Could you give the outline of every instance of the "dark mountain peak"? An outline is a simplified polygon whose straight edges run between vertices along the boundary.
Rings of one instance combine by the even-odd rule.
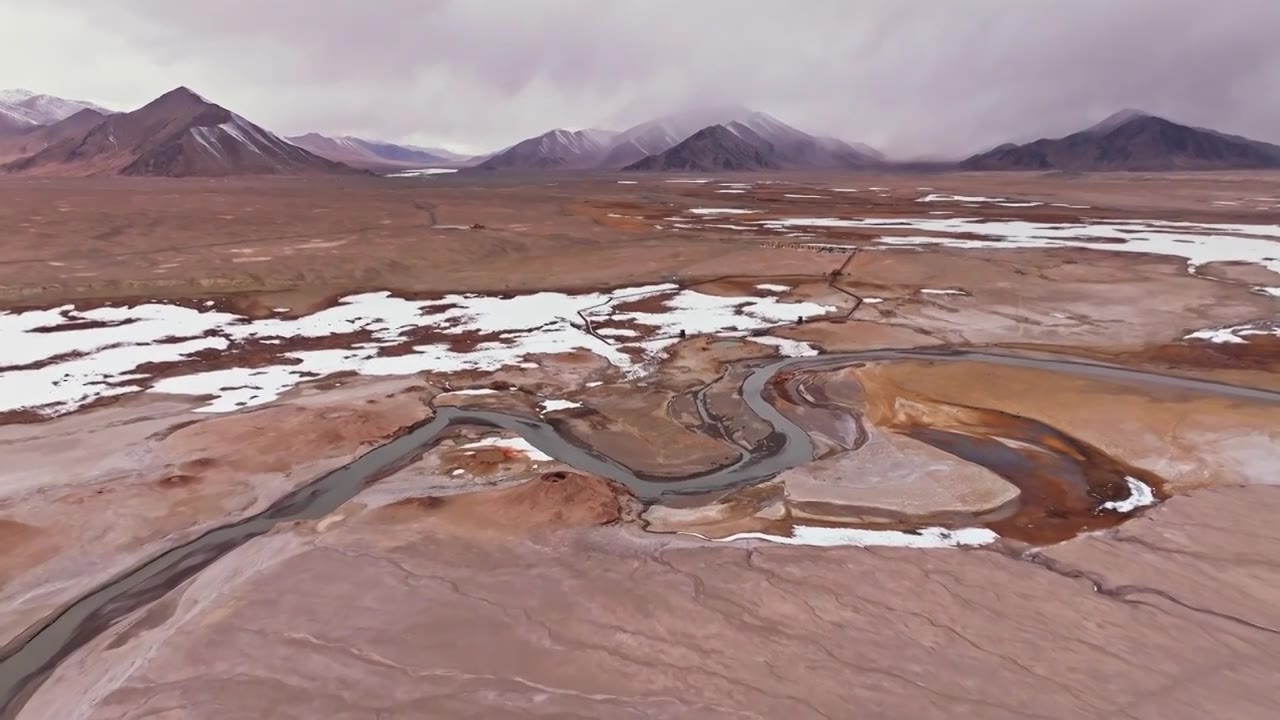
[[[652,154],[624,168],[630,170],[683,170],[704,172],[719,171],[780,169],[842,169],[872,165],[880,162],[877,158],[840,140],[816,137],[796,129],[764,113],[752,112],[740,118],[704,127],[666,151]]]
[[[86,108],[60,121],[44,127],[45,137],[50,141],[79,134],[90,130],[106,121],[109,115],[92,109]]]
[[[774,147],[744,123],[732,122],[727,125],[714,125],[703,128],[673,147],[661,153],[650,155],[622,169],[631,171],[694,171],[699,172],[777,169],[781,167],[774,155]]]
[[[28,144],[22,156],[3,167],[9,172],[54,175],[89,175],[112,174],[160,176],[215,176],[261,174],[304,174],[320,172],[354,172],[348,167],[319,157],[290,143],[220,106],[213,104],[184,86],[168,92],[135,111],[103,117],[85,110],[52,127],[60,130],[47,136],[45,142]]]
[[[39,125],[33,126],[18,134],[0,140],[0,163],[18,159],[35,154],[52,144],[70,138],[82,137],[86,133],[106,121],[107,115],[92,109],[86,108],[68,117],[48,125]]]
[[[226,110],[184,86],[180,86],[160,96],[135,112],[185,113],[198,112],[203,110],[214,109],[225,111]]]
[[[1086,132],[1099,133],[1107,133],[1134,120],[1156,117],[1149,113],[1137,109],[1127,108],[1114,113],[1098,123],[1088,128]]]
[[[597,129],[572,130],[558,128],[522,141],[495,154],[473,168],[480,170],[521,169],[584,169],[598,166],[605,155],[617,133]]]
[[[475,167],[479,169],[523,168],[527,169],[628,168],[651,156],[661,154],[695,138],[701,143],[720,138],[731,144],[747,143],[763,149],[771,164],[766,167],[817,169],[838,169],[870,165],[881,161],[878,153],[864,146],[858,147],[836,139],[814,136],[799,130],[766,113],[735,104],[706,104],[656,118],[633,126],[620,133],[591,130],[577,131],[553,130],[523,141],[493,154]]]
[[[139,109],[127,114],[127,119],[120,115],[120,122],[138,127],[144,134],[159,132],[163,129],[184,126],[194,126],[209,127],[231,122],[234,118],[233,114],[225,108],[209,101],[186,87],[179,87],[164,94]]]
[[[726,138],[730,135],[740,138],[747,136],[753,136],[758,137],[758,134],[749,126],[742,122],[736,121],[732,121],[727,123],[712,125],[702,129],[690,136],[691,139],[701,136],[707,138],[715,138],[722,137]]]
[[[753,129],[741,122],[733,121],[728,123],[708,126],[696,132],[688,138],[674,147],[679,147],[687,143],[707,145],[715,143],[726,144],[732,146],[742,143],[753,143],[761,140],[760,136]]]
[[[85,108],[58,122],[61,123],[80,125],[86,122],[100,120],[108,116],[107,114],[91,108]]]
[[[1134,116],[1105,132],[1108,136],[1121,135],[1135,135],[1148,132],[1164,132],[1168,131],[1183,132],[1200,132],[1202,131],[1159,117],[1150,115]]]
[[[1280,147],[1207,129],[1191,127],[1140,111],[1126,110],[1115,114],[1095,126],[1059,139],[1043,139],[1020,146],[1003,146],[967,159],[961,167],[978,170],[1144,171],[1240,169],[1280,167]]]
[[[168,97],[185,98],[207,103],[208,102],[205,98],[189,88],[185,86],[179,86],[162,95],[157,99],[163,99]]]

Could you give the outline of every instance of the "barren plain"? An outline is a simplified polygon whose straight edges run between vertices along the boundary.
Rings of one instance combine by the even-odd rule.
[[[660,176],[627,173],[459,174],[413,178],[216,179],[0,179],[0,541],[0,717],[17,718],[945,718],[1271,718],[1280,714],[1280,530],[1280,176],[1272,174],[907,174]]]

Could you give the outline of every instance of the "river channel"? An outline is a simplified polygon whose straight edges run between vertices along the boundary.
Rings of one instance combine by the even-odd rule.
[[[495,411],[441,407],[431,420],[413,428],[344,466],[320,476],[284,496],[259,514],[211,530],[193,540],[175,547],[114,578],[27,629],[0,650],[0,718],[14,718],[29,697],[63,659],[123,618],[160,598],[237,547],[272,530],[277,524],[318,519],[331,513],[372,484],[411,463],[459,426],[482,426],[505,430],[520,436],[541,451],[574,468],[622,483],[643,501],[657,501],[666,493],[701,492],[762,482],[815,458],[815,447],[807,432],[769,403],[767,387],[781,371],[820,371],[859,363],[904,360],[965,361],[1038,369],[1140,386],[1152,386],[1280,404],[1280,392],[1136,370],[1077,360],[953,350],[884,350],[766,361],[747,375],[740,394],[747,407],[770,427],[769,435],[724,467],[680,478],[656,478],[643,475],[561,433],[552,422]],[[925,430],[915,435],[938,448],[990,468],[1018,486],[1033,506],[1042,497],[1058,497],[1038,490],[1019,476],[1019,464],[998,446],[970,443],[950,434]],[[1123,483],[1124,468],[1109,468],[1103,460],[1103,468],[1065,469],[1062,475],[1079,475],[1078,484]],[[990,519],[991,527],[1012,526],[1008,513]],[[1074,497],[1099,499],[1080,491]],[[1036,433],[1057,432],[1036,426]],[[1015,516],[1025,523],[1026,514]]]

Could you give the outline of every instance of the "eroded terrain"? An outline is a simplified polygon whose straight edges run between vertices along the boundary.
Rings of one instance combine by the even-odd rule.
[[[8,718],[275,717],[843,717],[854,704],[868,717],[1271,717],[1280,707],[1270,688],[1277,677],[1275,470],[1280,464],[1279,228],[1274,210],[1239,199],[1278,195],[1269,175],[1021,177],[975,175],[625,178],[569,175],[555,180],[438,177],[329,181],[59,181],[14,185],[0,212],[17,236],[0,259],[3,487],[0,686]]]

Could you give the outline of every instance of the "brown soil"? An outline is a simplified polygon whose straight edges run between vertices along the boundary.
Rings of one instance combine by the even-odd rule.
[[[836,267],[827,255],[764,247],[735,230],[657,230],[650,224],[607,223],[607,215],[672,214],[693,206],[756,206],[756,191],[773,198],[784,186],[762,186],[744,195],[715,194],[716,186],[666,183],[645,178],[642,185],[616,185],[612,176],[570,175],[553,185],[484,174],[422,180],[354,178],[167,180],[136,178],[44,179],[0,178],[0,226],[12,229],[0,257],[0,300],[9,305],[43,303],[66,298],[177,297],[272,292],[266,301],[300,309],[319,298],[364,289],[396,288],[407,291],[511,291],[562,286],[581,288],[730,275],[820,275]],[[785,193],[828,195],[824,200],[780,199],[769,208],[788,215],[913,214],[947,208],[945,203],[916,204],[920,185],[947,192],[1091,205],[1093,209],[960,207],[965,216],[998,215],[1050,221],[1092,216],[1207,220],[1223,222],[1272,222],[1249,208],[1212,206],[1210,200],[1275,193],[1275,175],[1242,173],[1145,176],[1119,174],[1076,177],[998,174],[789,176]],[[892,187],[889,199],[870,193],[829,193],[828,187]],[[435,225],[484,225],[485,229],[463,233],[431,227]],[[548,279],[545,268],[556,267],[556,279]]]
[[[372,512],[378,522],[417,523],[425,519],[431,527],[442,526],[456,532],[474,535],[501,537],[524,534],[540,529],[587,527],[617,522],[622,516],[623,504],[619,497],[628,497],[627,490],[600,478],[569,471],[554,471],[512,487],[443,497],[416,497],[399,500]]]
[[[33,697],[23,717],[110,720],[135,716],[140,705],[191,718],[251,717],[668,718],[827,718],[858,717],[946,720],[960,716],[999,720],[1134,717],[1142,720],[1269,719],[1279,712],[1272,659],[1279,653],[1275,516],[1280,504],[1276,488],[1233,488],[1178,499],[1113,535],[1087,537],[1030,557],[979,552],[705,546],[679,537],[660,544],[614,528],[569,530],[508,542],[476,541],[467,528],[443,527],[431,506],[392,523],[372,512],[312,539],[281,533],[240,549],[151,612],[116,627],[72,658]]]
[[[847,717],[851,707],[870,717],[1274,717],[1272,656],[1276,656],[1274,487],[1220,487],[1273,481],[1280,438],[1274,407],[973,363],[898,362],[853,369],[845,379],[784,378],[771,389],[782,412],[813,431],[824,459],[788,498],[787,478],[738,492],[678,499],[645,513],[652,531],[783,531],[797,519],[820,523],[850,515],[891,528],[910,519],[999,512],[1003,485],[926,450],[922,428],[982,434],[1034,419],[1081,442],[1052,445],[1061,454],[1097,452],[1175,496],[1137,520],[1031,554],[729,547],[639,532],[632,501],[607,482],[552,463],[536,464],[494,448],[460,456],[455,441],[374,486],[331,516],[256,539],[74,655],[35,696],[22,717],[239,716],[484,717]],[[1210,201],[1278,194],[1276,175],[868,175],[736,177],[731,181],[782,180],[736,195],[650,177],[619,186],[612,175],[566,174],[553,186],[500,176],[389,179],[0,180],[0,308],[168,299],[263,315],[276,306],[309,313],[352,291],[389,289],[413,298],[463,290],[496,293],[676,282],[723,294],[782,277],[800,298],[857,310],[777,332],[831,350],[942,345],[1003,347],[1067,354],[1261,387],[1278,387],[1274,340],[1219,347],[1181,340],[1190,331],[1273,318],[1276,300],[1250,291],[1265,276],[1238,268],[1205,268],[1217,281],[1187,274],[1183,260],[1078,250],[869,250],[866,231],[823,234],[850,249],[811,253],[773,234],[708,227],[778,216],[916,216],[929,210],[1057,222],[1092,217],[1275,223],[1273,216]],[[741,339],[687,338],[655,374],[632,383],[586,352],[540,360],[540,366],[427,378],[331,378],[299,388],[269,407],[217,417],[192,415],[190,399],[136,395],[36,426],[0,425],[2,589],[6,638],[143,557],[246,514],[427,416],[437,387],[515,387],[506,398],[469,397],[459,402],[532,411],[538,397],[573,399],[587,406],[559,419],[572,434],[640,471],[677,476],[727,462],[768,430],[745,416],[726,362],[775,356],[778,349]],[[840,453],[869,440],[840,420],[841,405],[908,436],[892,457]],[[1092,209],[968,207],[963,203],[917,204],[923,185],[934,191],[1086,205]],[[901,460],[941,464],[933,483],[905,477],[900,507],[878,486]],[[762,210],[675,230],[667,218],[699,205]],[[1038,502],[1079,515],[1081,497],[1063,493]],[[965,296],[922,295],[921,288],[961,288]],[[1114,498],[1114,482],[1088,482],[1090,490]],[[703,420],[692,397],[700,392],[715,418]]]

